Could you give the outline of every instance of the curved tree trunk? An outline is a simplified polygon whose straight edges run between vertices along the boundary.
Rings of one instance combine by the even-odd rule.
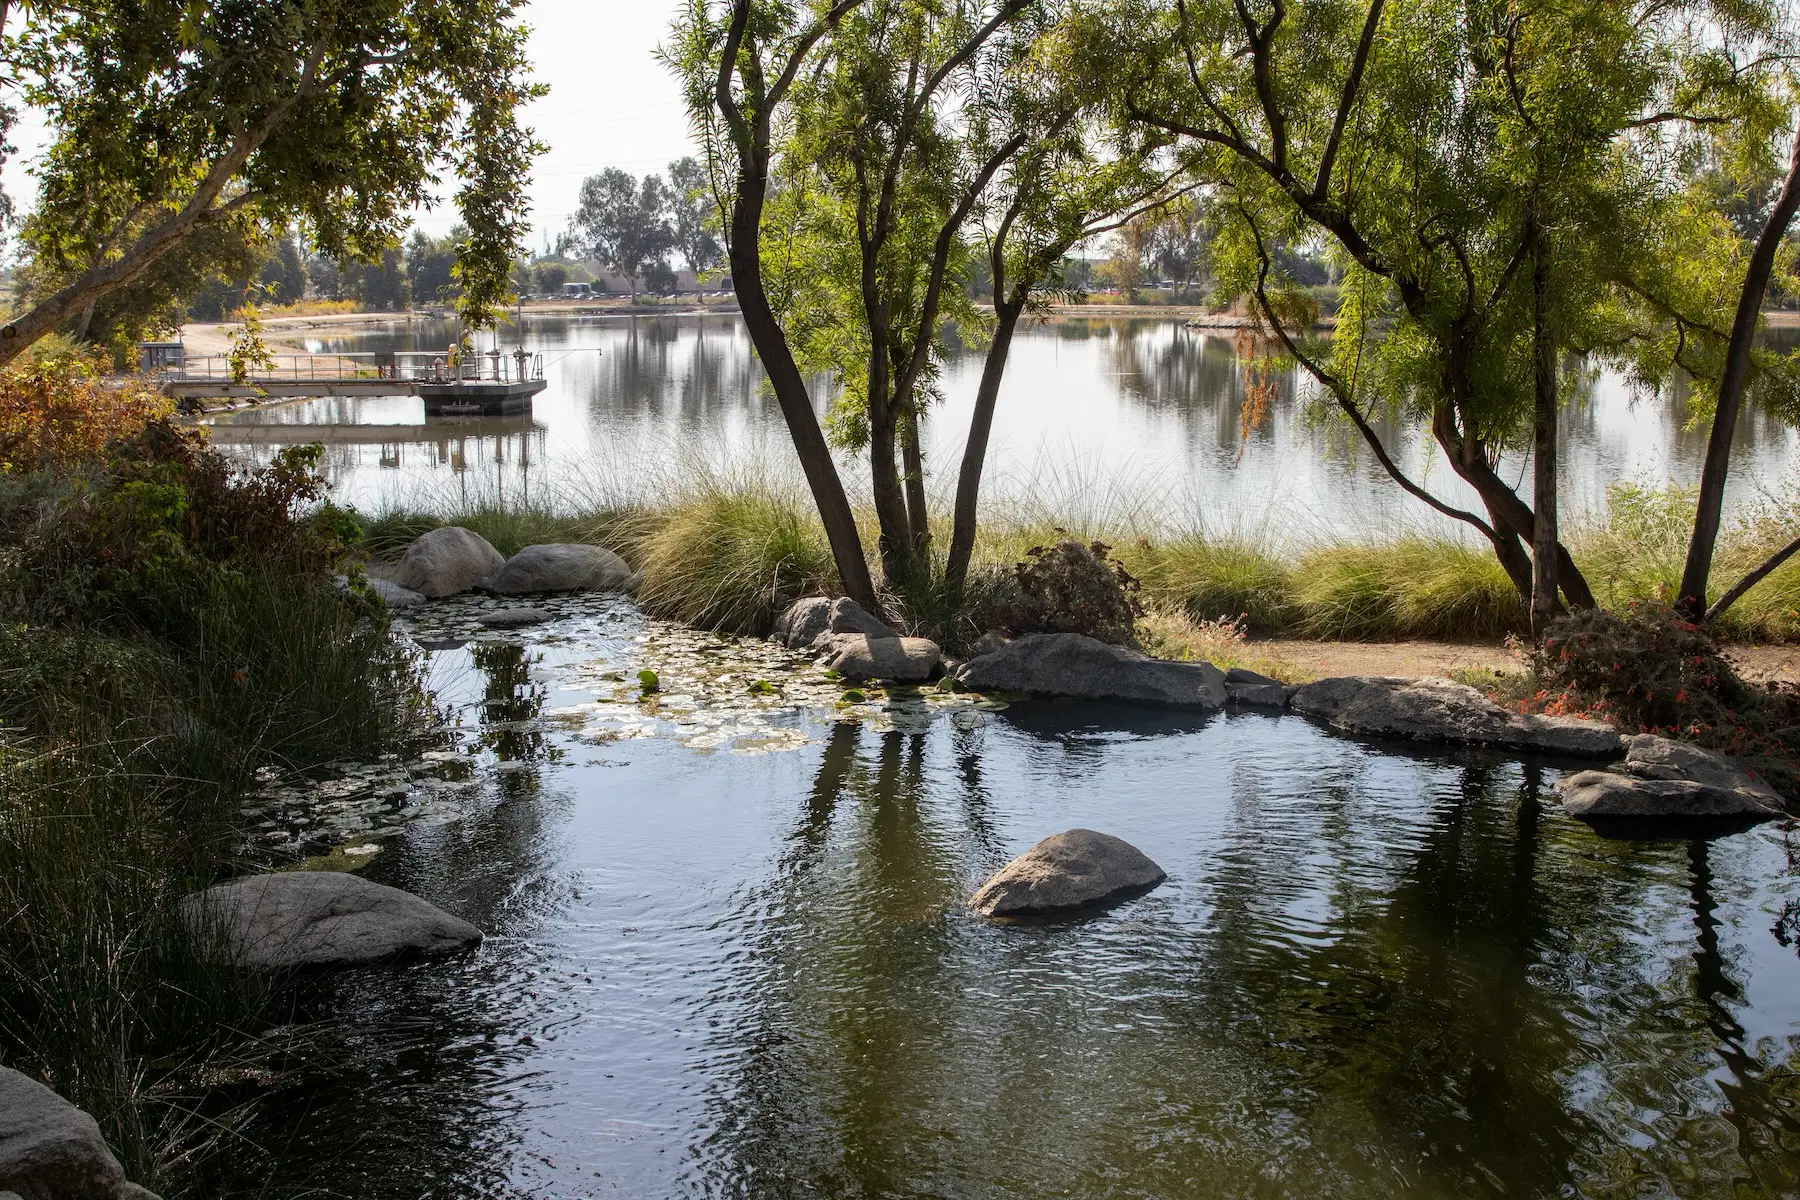
[[[1705,598],[1719,529],[1735,428],[1749,374],[1751,351],[1774,262],[1785,232],[1800,208],[1800,131],[1796,131],[1790,167],[1784,186],[1754,245],[1734,317],[1699,485],[1695,520],[1675,607],[1691,619],[1700,620],[1706,609]]]
[[[879,612],[872,581],[852,511],[803,378],[767,298],[760,265],[760,221],[767,191],[767,173],[746,168],[741,173],[731,214],[732,236],[729,257],[741,313],[778,401],[826,533],[843,592],[871,612]]]
[[[1557,431],[1558,411],[1557,345],[1550,323],[1550,240],[1532,212],[1533,267],[1535,411],[1534,416],[1534,486],[1533,585],[1531,600],[1531,632],[1540,638],[1559,610],[1558,593]]]
[[[953,526],[943,581],[950,596],[959,599],[965,586],[976,534],[980,484],[998,396],[1016,327],[1025,307],[1026,296],[1020,291],[996,304],[996,326],[984,362],[959,473],[953,513]]]

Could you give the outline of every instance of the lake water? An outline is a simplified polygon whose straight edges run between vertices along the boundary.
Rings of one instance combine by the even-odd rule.
[[[1337,422],[1309,421],[1306,381],[1282,378],[1264,420],[1246,432],[1243,421],[1244,371],[1230,334],[1185,329],[1177,320],[1061,318],[1020,330],[998,410],[984,496],[994,510],[1061,520],[1196,527],[1279,542],[1390,534],[1402,528],[1453,534],[1458,527],[1401,493]],[[305,401],[218,417],[214,440],[250,462],[267,459],[278,431],[234,432],[239,424],[345,424],[330,436],[327,462],[341,499],[369,511],[410,504],[442,509],[512,496],[566,505],[664,494],[701,470],[798,478],[779,409],[764,391],[747,334],[734,316],[525,318],[523,344],[546,355],[548,383],[529,416],[486,421],[426,420],[417,398]],[[1563,425],[1564,512],[1602,513],[1610,484],[1694,482],[1706,440],[1679,398],[1639,397],[1617,376],[1600,372],[1570,408]],[[941,497],[952,491],[981,365],[979,352],[963,349],[947,363],[927,430],[929,483]],[[1757,411],[1740,422],[1731,497],[1739,506],[1786,494],[1797,443],[1792,429]],[[1383,422],[1381,431],[1394,456],[1447,500],[1475,508],[1475,500],[1420,431]],[[322,350],[441,349],[453,335],[445,322],[423,320],[310,343]],[[1517,458],[1504,469],[1529,492],[1528,462]],[[844,469],[854,488],[863,473],[849,461]]]
[[[489,940],[469,958],[405,968],[354,971],[305,984],[298,1019],[324,1021],[330,1046],[270,1097],[227,1155],[244,1172],[217,1194],[387,1198],[798,1197],[1767,1197],[1800,1195],[1800,884],[1792,826],[1769,825],[1704,841],[1610,840],[1562,814],[1551,791],[1558,765],[1483,754],[1420,755],[1335,735],[1299,717],[906,697],[838,712],[833,685],[768,648],[657,626],[619,599],[551,600],[557,619],[524,637],[471,634],[480,601],[443,601],[403,628],[430,646],[431,681],[461,730],[439,773],[315,803],[294,794],[269,838],[380,844],[371,876],[418,892],[481,925]],[[1165,867],[1169,881],[1148,895],[1085,920],[1033,926],[988,925],[963,906],[979,879],[1044,836],[1077,825],[1124,836]],[[648,665],[663,677],[658,699],[638,699],[634,672]],[[776,679],[781,696],[750,698],[753,678]]]

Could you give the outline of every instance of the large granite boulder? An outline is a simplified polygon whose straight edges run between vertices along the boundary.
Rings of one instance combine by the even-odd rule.
[[[1151,658],[1132,650],[1073,633],[1028,634],[967,662],[957,671],[957,681],[974,690],[1023,692],[1095,700],[1123,701],[1196,708],[1222,708],[1226,701],[1224,675],[1205,662],[1175,662]]]
[[[898,638],[899,633],[871,614],[852,599],[845,597],[831,601],[826,630],[832,634],[863,634],[873,638]]]
[[[808,597],[796,601],[790,605],[776,618],[770,638],[787,647],[796,649],[810,647],[828,629],[832,603],[827,597]]]
[[[398,959],[443,957],[479,944],[483,936],[477,928],[406,892],[345,873],[318,871],[291,871],[247,877],[220,884],[183,901],[185,918],[201,937],[218,936],[235,961],[254,969],[277,970],[352,966]]]
[[[23,1200],[157,1200],[152,1193],[126,1180],[123,1169],[108,1148],[94,1119],[46,1086],[14,1070],[0,1067],[0,1196],[9,1191]]]
[[[1617,732],[1603,723],[1573,718],[1512,714],[1474,688],[1445,678],[1337,677],[1299,686],[1290,698],[1293,711],[1321,718],[1333,727],[1352,734],[1426,742],[1463,744],[1577,757],[1608,758],[1618,754],[1622,743]]]
[[[851,682],[876,679],[900,682],[923,682],[932,678],[941,663],[941,651],[937,644],[927,639],[904,637],[875,637],[862,633],[826,634],[814,647],[826,651],[825,664]]]
[[[1641,734],[1628,739],[1626,760],[1611,770],[1584,771],[1563,778],[1557,785],[1565,811],[1577,816],[1598,818],[1621,817],[1721,817],[1766,819],[1786,814],[1781,795],[1743,769],[1730,757],[1656,735]]]
[[[569,591],[629,591],[635,584],[635,574],[618,555],[603,547],[584,544],[537,544],[524,547],[503,565],[487,584],[488,589],[503,594],[522,594]]]
[[[771,637],[785,646],[796,649],[814,647],[824,638],[834,635],[858,634],[877,639],[899,638],[900,634],[849,598],[808,597],[794,602],[777,617]]]
[[[1021,916],[1067,912],[1101,904],[1152,888],[1167,878],[1160,867],[1130,844],[1118,838],[1079,827],[1047,838],[1005,865],[981,885],[969,900],[970,907],[985,917]]]
[[[423,534],[407,547],[399,563],[387,573],[388,581],[432,599],[453,595],[487,584],[505,564],[505,558],[480,535],[461,527],[447,526]]]

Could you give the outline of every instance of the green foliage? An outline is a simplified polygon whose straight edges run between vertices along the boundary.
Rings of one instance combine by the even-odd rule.
[[[660,691],[660,678],[654,670],[644,669],[638,672],[636,677],[639,684],[641,693],[646,696],[654,694]]]
[[[248,383],[255,372],[273,370],[277,363],[263,341],[261,322],[254,305],[246,305],[243,311],[241,327],[228,334],[229,349],[226,356],[231,382],[240,385]]]
[[[612,168],[584,180],[580,189],[578,210],[571,219],[567,242],[570,247],[617,270],[641,287],[650,268],[676,246],[676,230],[670,213],[677,200],[658,175],[648,174],[640,182],[623,170]]]
[[[516,0],[367,0],[335,5],[272,5],[246,0],[201,5],[102,3],[32,6],[6,57],[27,101],[45,114],[53,138],[39,166],[40,196],[22,238],[33,260],[34,307],[14,319],[24,342],[132,278],[115,267],[148,264],[209,226],[241,220],[270,243],[298,224],[310,244],[335,257],[371,260],[396,245],[410,214],[445,174],[459,181],[454,198],[468,230],[457,264],[466,316],[484,324],[507,293],[507,273],[525,229],[523,183],[538,147],[517,121],[517,110],[542,90],[529,82]]]
[[[17,614],[41,624],[121,622],[180,639],[195,634],[193,602],[198,594],[243,587],[256,573],[295,577],[326,573],[344,560],[353,528],[333,506],[321,503],[325,483],[316,471],[321,452],[316,446],[285,449],[266,469],[240,476],[225,459],[206,450],[193,432],[160,420],[113,447],[104,466],[73,479],[73,486],[0,514],[7,545],[0,572],[8,586],[0,614]]]
[[[328,763],[405,751],[429,735],[432,717],[413,653],[390,635],[380,604],[331,577],[347,550],[345,514],[318,503],[317,448],[284,456],[262,472],[241,476],[183,431],[155,420],[96,457],[88,453],[0,477],[0,1054],[92,1113],[132,1177],[171,1197],[207,1195],[204,1161],[233,1132],[244,1098],[232,1081],[267,1076],[289,1050],[265,984],[233,968],[188,933],[177,912],[180,898],[233,870],[244,838],[242,804],[264,773],[308,772]]]

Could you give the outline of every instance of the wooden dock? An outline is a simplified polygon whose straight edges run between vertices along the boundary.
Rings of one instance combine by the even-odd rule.
[[[521,350],[465,355],[452,363],[445,352],[406,352],[276,355],[254,370],[236,376],[224,355],[187,360],[163,375],[162,388],[167,395],[191,404],[211,399],[293,399],[319,397],[378,397],[417,395],[424,400],[427,415],[498,416],[530,412],[533,397],[546,387],[542,355]]]

